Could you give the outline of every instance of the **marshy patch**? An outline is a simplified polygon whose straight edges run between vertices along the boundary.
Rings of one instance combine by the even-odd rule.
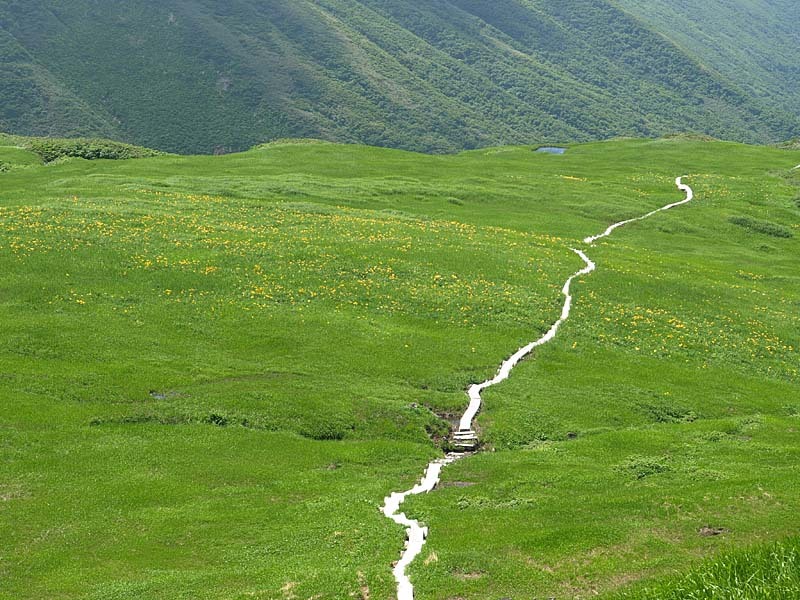
[[[362,600],[370,600],[371,592],[367,582],[365,574],[360,571],[357,574],[359,588],[360,598]]]
[[[149,413],[112,417],[95,417],[88,422],[90,427],[107,426],[153,425],[166,426],[193,425],[203,425],[221,428],[236,427],[261,431],[282,431],[293,432],[303,437],[317,441],[340,441],[356,428],[354,423],[337,415],[327,418],[323,415],[317,415],[297,421],[276,421],[268,418],[216,411],[194,414],[157,414]]]
[[[201,422],[205,424],[214,425],[220,427],[226,427],[230,422],[226,416],[215,413],[211,413],[204,417]]]
[[[0,502],[7,502],[28,497],[27,491],[19,484],[0,484]]]
[[[280,590],[286,600],[295,600],[298,596],[294,593],[294,589],[298,586],[298,582],[294,582],[290,581],[280,588]]]
[[[90,427],[107,426],[117,426],[150,424],[155,425],[170,426],[198,424],[211,425],[219,427],[225,427],[229,425],[238,425],[250,428],[256,428],[246,419],[233,418],[214,412],[202,415],[172,414],[142,414],[117,417],[100,417],[89,420]]]
[[[175,399],[187,397],[180,392],[172,390],[150,390],[148,393],[149,397],[155,400],[162,401]]]
[[[453,575],[456,579],[463,581],[471,581],[480,579],[485,576],[485,573],[478,571],[474,571],[470,572],[454,572]]]
[[[722,535],[730,532],[727,528],[719,527],[714,527],[706,525],[698,529],[698,534],[703,537],[712,537]]]

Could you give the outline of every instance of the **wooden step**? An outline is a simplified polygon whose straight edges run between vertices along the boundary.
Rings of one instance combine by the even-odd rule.
[[[471,430],[457,430],[452,435],[453,446],[456,452],[464,451],[465,452],[473,450],[478,446],[478,437],[475,431]]]
[[[452,447],[454,452],[458,453],[463,452],[468,452],[474,450],[477,446],[477,442],[473,442],[469,443],[455,443]]]

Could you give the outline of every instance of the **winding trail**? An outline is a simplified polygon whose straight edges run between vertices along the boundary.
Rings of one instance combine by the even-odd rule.
[[[693,199],[693,192],[692,188],[682,183],[682,177],[678,177],[675,181],[678,188],[686,193],[686,199],[679,202],[676,202],[650,212],[642,216],[622,221],[609,226],[603,233],[593,236],[588,237],[583,240],[585,244],[591,244],[600,239],[608,236],[617,228],[630,223],[646,219],[660,212],[665,211],[689,202]]]
[[[572,306],[571,284],[575,278],[590,274],[597,266],[583,251],[572,248],[574,252],[584,261],[585,266],[568,278],[562,289],[565,300],[560,317],[542,337],[521,348],[502,363],[496,375],[492,378],[479,384],[474,384],[468,388],[469,405],[459,422],[459,429],[453,436],[456,446],[462,447],[465,451],[448,453],[445,457],[432,461],[426,468],[420,482],[408,491],[394,492],[384,499],[384,504],[381,508],[382,513],[399,525],[406,527],[407,543],[400,559],[395,565],[393,572],[398,585],[397,600],[414,600],[413,586],[406,572],[407,568],[421,552],[426,540],[428,529],[416,520],[409,518],[399,509],[408,496],[427,493],[433,490],[439,481],[443,467],[471,454],[465,450],[474,448],[478,437],[471,426],[482,404],[482,391],[507,379],[516,365],[537,347],[547,343],[556,337],[559,328],[569,317]],[[682,183],[682,176],[675,179],[676,186],[687,195],[684,200],[670,204],[639,217],[622,221],[609,226],[603,233],[585,238],[584,243],[589,244],[608,236],[617,228],[630,223],[646,219],[658,213],[693,201],[694,193],[691,187]]]

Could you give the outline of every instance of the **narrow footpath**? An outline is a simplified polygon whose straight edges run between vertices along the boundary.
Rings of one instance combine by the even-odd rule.
[[[450,452],[445,457],[433,461],[427,466],[420,482],[408,491],[394,492],[385,498],[381,512],[396,523],[406,528],[407,539],[405,548],[393,571],[398,587],[396,600],[414,600],[413,586],[407,574],[407,568],[421,552],[427,537],[428,529],[416,520],[410,519],[400,511],[400,507],[408,496],[427,493],[433,490],[439,482],[441,472],[444,467],[470,454],[477,444],[477,435],[471,426],[482,405],[481,393],[486,389],[507,379],[516,365],[537,347],[547,343],[556,337],[559,328],[569,317],[572,305],[571,285],[574,279],[593,272],[596,266],[582,250],[572,249],[584,262],[585,266],[568,278],[562,289],[565,300],[560,317],[542,337],[521,348],[503,363],[494,377],[482,383],[470,386],[467,392],[469,404],[460,421],[458,430],[453,435],[454,446],[461,448],[461,452]],[[682,177],[678,177],[674,184],[687,195],[684,200],[670,204],[639,217],[612,224],[603,233],[585,238],[584,243],[591,245],[598,240],[608,236],[616,229],[627,224],[646,219],[660,212],[668,210],[692,201],[694,193],[691,187],[682,183]]]

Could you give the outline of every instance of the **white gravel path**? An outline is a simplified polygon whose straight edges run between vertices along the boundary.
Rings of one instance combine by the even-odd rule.
[[[417,521],[409,518],[403,513],[399,512],[400,506],[409,495],[415,495],[432,491],[439,481],[441,470],[444,466],[461,458],[464,454],[448,454],[445,458],[435,460],[428,465],[425,471],[421,482],[408,491],[402,492],[393,492],[385,501],[382,512],[396,523],[406,527],[407,537],[406,547],[400,559],[395,566],[393,572],[398,585],[397,600],[413,600],[413,587],[406,573],[406,569],[421,552],[424,545],[428,530]]]
[[[693,191],[689,186],[682,184],[682,177],[678,177],[675,181],[678,188],[686,193],[686,199],[682,201],[670,204],[639,217],[634,218],[615,223],[608,227],[603,233],[585,238],[583,243],[591,244],[600,239],[608,236],[617,228],[630,223],[646,219],[660,212],[665,211],[689,202],[693,199]]]
[[[406,572],[407,568],[422,551],[429,530],[416,520],[410,519],[399,509],[408,496],[427,493],[433,490],[439,481],[442,468],[469,454],[465,453],[449,453],[443,458],[432,461],[427,467],[420,482],[412,488],[404,492],[394,492],[384,499],[383,514],[399,525],[406,527],[407,539],[405,548],[399,561],[395,564],[393,572],[398,585],[397,600],[414,600],[413,586]],[[559,328],[569,317],[572,305],[570,286],[575,278],[588,274],[595,270],[596,266],[581,250],[571,249],[584,261],[585,266],[568,278],[562,289],[565,300],[560,317],[541,338],[521,348],[503,363],[494,377],[482,383],[471,385],[467,392],[470,402],[460,421],[458,435],[474,435],[471,424],[480,409],[482,401],[481,396],[482,391],[507,379],[516,365],[537,347],[545,344],[555,338]],[[645,219],[658,213],[690,202],[694,196],[692,188],[682,183],[682,176],[674,180],[678,188],[687,195],[684,200],[670,204],[639,217],[619,222],[612,225],[601,234],[585,238],[584,243],[591,244],[600,239],[609,235],[620,226]]]
[[[572,299],[570,288],[573,280],[580,276],[586,275],[595,270],[596,266],[581,250],[571,249],[585,262],[585,267],[578,271],[568,278],[562,289],[565,300],[560,317],[541,338],[521,348],[509,358],[502,363],[495,377],[479,384],[471,385],[467,392],[470,400],[469,406],[460,420],[459,427],[461,431],[471,430],[473,421],[479,410],[482,402],[481,397],[482,391],[507,379],[516,365],[536,348],[554,339],[560,326],[569,318],[572,305]]]

